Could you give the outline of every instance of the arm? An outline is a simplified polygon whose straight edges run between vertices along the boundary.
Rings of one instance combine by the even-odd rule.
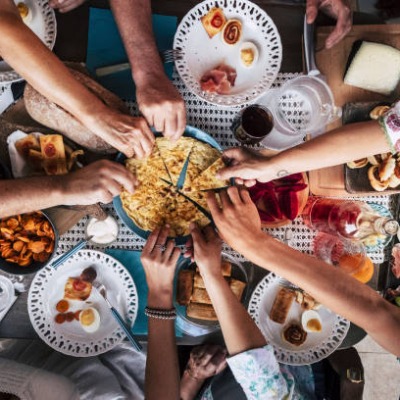
[[[319,9],[329,16],[337,20],[336,27],[327,39],[325,45],[327,49],[331,48],[338,43],[350,32],[352,25],[352,13],[349,2],[348,0],[307,0],[306,12],[307,14],[307,23],[310,24],[314,22],[317,16]]]
[[[248,194],[247,190],[233,187],[221,193],[222,209],[218,206],[215,198],[211,194],[208,200],[209,206],[220,234],[227,243],[250,260],[261,267],[272,271],[289,280],[302,288],[333,311],[343,316],[364,329],[381,345],[394,354],[400,356],[400,338],[395,334],[400,328],[400,309],[389,303],[369,287],[359,282],[341,270],[327,264],[322,261],[292,249],[262,232],[258,213]]]
[[[265,345],[266,341],[262,334],[246,310],[231,290],[221,271],[221,240],[211,226],[206,227],[203,235],[197,226],[192,226],[192,233],[194,252],[194,259],[199,269],[218,318],[227,348],[230,355],[234,355],[253,348],[258,348]]]
[[[0,0],[0,55],[22,76],[38,91],[55,103],[69,112],[94,133],[127,155],[132,156],[134,150],[137,155],[142,156],[150,152],[154,138],[144,120],[125,115],[111,109],[85,87],[76,80],[65,66],[40,40],[22,21],[12,0]]]
[[[154,126],[158,132],[163,132],[165,136],[176,140],[183,134],[186,123],[185,109],[183,99],[165,74],[154,38],[151,20],[151,5],[150,0],[111,0],[110,4],[121,34],[132,70],[133,77],[136,87],[136,95],[139,108],[150,125]]]
[[[0,180],[0,218],[60,205],[84,205],[93,204],[98,202],[109,203],[113,197],[119,194],[124,186],[130,192],[134,191],[137,179],[122,165],[109,161],[103,160],[92,164],[78,171],[62,176],[49,176],[26,178],[11,180]]]
[[[224,152],[224,157],[233,160],[232,166],[219,171],[218,176],[223,179],[227,179],[231,177],[240,177],[240,181],[247,180],[246,185],[252,185],[257,180],[264,182],[295,173],[313,170],[341,164],[373,155],[390,151],[390,147],[382,130],[377,120],[346,125],[309,141],[305,143],[282,152],[273,157],[269,157],[242,149],[230,149]]]
[[[174,320],[168,320],[148,318],[148,351],[145,378],[145,389],[146,399],[153,400],[163,399],[167,400],[171,399],[175,400],[179,399],[179,369],[175,339]],[[147,306],[151,308],[169,309],[173,307],[172,297],[173,293],[173,280],[176,264],[181,252],[175,246],[173,241],[167,241],[168,227],[156,230],[151,234],[143,250],[141,260],[146,274],[146,278],[149,290]],[[162,246],[166,244],[166,249],[164,253],[157,245]]]

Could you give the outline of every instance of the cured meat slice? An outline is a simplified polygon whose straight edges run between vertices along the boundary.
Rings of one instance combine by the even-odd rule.
[[[234,86],[237,74],[235,69],[225,64],[221,64],[216,67],[206,72],[202,77],[200,81],[201,90],[211,93],[225,94],[229,94],[232,87]]]

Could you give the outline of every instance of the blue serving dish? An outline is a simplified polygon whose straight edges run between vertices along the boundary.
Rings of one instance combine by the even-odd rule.
[[[133,220],[127,215],[123,208],[120,196],[116,196],[113,201],[113,205],[118,215],[127,227],[133,232],[144,239],[147,239],[151,232],[150,231],[146,231],[137,226]],[[222,149],[218,142],[214,139],[208,134],[194,127],[190,126],[186,126],[183,136],[191,137],[208,144],[213,147],[221,151]],[[174,238],[177,245],[181,245],[185,244],[189,236],[181,236]],[[117,155],[116,161],[122,163],[125,161],[126,157],[121,153]],[[155,136],[160,138],[161,134],[157,133],[156,132]]]

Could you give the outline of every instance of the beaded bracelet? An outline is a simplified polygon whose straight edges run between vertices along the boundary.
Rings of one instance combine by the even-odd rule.
[[[146,306],[145,309],[145,315],[150,318],[165,320],[172,320],[176,319],[176,309],[174,308],[170,309],[166,309],[150,308]]]

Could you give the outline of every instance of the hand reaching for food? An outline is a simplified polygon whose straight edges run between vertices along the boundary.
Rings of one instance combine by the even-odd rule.
[[[86,0],[50,0],[49,4],[52,8],[56,9],[61,13],[66,13],[78,7],[83,4]]]
[[[149,288],[149,299],[148,303],[149,307],[170,307],[172,304],[162,304],[165,300],[168,303],[172,302],[173,281],[176,264],[180,255],[180,250],[176,247],[173,240],[168,240],[169,226],[165,226],[154,230],[149,237],[142,251],[141,260],[146,276],[147,284]],[[157,303],[152,304],[153,301]]]
[[[307,23],[312,24],[315,20],[319,10],[320,10],[327,15],[337,20],[336,27],[328,37],[325,43],[327,49],[331,48],[341,41],[350,31],[352,27],[352,13],[349,2],[348,0],[307,0],[306,12],[307,14]]]
[[[136,92],[137,102],[140,110],[150,126],[154,126],[157,131],[162,132],[164,136],[173,140],[178,140],[184,132],[186,124],[186,114],[184,102],[181,96],[168,78],[163,74],[160,78],[152,77],[152,81],[141,84],[136,83]]]
[[[235,178],[235,182],[238,184],[243,184],[249,187],[254,185],[257,180],[261,182],[267,182],[275,178],[268,176],[268,169],[266,169],[266,163],[269,158],[258,153],[244,148],[233,148],[225,151],[222,157],[228,161],[228,166],[221,169],[217,174],[218,179],[226,179]]]
[[[221,258],[222,242],[218,235],[211,225],[207,226],[201,231],[197,224],[192,223],[190,227],[193,246],[193,258],[197,265],[202,276],[208,274],[217,275],[221,275]],[[185,253],[185,257],[189,254]]]
[[[101,160],[79,170],[62,177],[65,180],[63,185],[64,189],[63,196],[60,203],[67,205],[87,205],[99,202],[106,203],[112,202],[113,197],[119,195],[123,187],[133,194],[137,181],[134,175],[126,169],[123,165],[107,160]]]
[[[193,378],[199,380],[204,380],[221,372],[227,366],[226,359],[227,353],[226,349],[218,345],[211,345],[207,344],[207,345],[198,346],[192,349],[188,363],[184,372],[188,374]]]
[[[98,136],[124,154],[128,157],[144,158],[150,154],[154,145],[155,140],[154,136],[146,122],[143,118],[130,116],[108,108],[105,108],[102,113],[90,118],[90,122],[86,124],[89,129]]]
[[[248,191],[244,188],[238,188],[234,186],[220,192],[221,208],[217,201],[216,196],[212,191],[208,195],[207,202],[220,236],[224,241],[241,254],[247,247],[254,237],[255,241],[259,235],[264,235],[261,229],[261,223],[258,211],[251,199]]]

